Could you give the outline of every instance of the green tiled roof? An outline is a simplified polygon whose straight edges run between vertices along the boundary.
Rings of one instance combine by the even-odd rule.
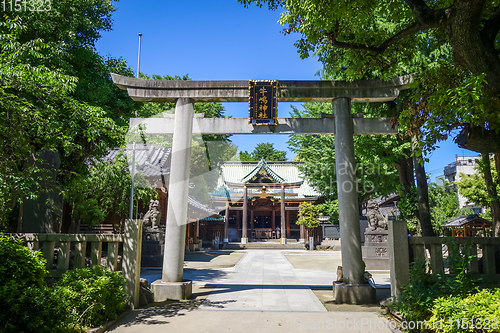
[[[261,159],[255,168],[249,173],[241,179],[241,183],[247,183],[251,182],[252,178],[258,174],[261,170],[265,170],[270,177],[277,183],[285,183],[285,179],[284,179],[274,172],[268,165],[264,159]]]
[[[257,173],[261,168],[256,167],[260,165],[262,167],[262,162],[246,162],[232,161],[230,162],[225,162],[219,166],[220,170],[220,174],[217,185],[216,190],[211,193],[211,196],[215,198],[230,198],[230,194],[242,194],[243,189],[228,187],[227,183],[238,184],[244,184],[250,175],[257,169]],[[275,179],[280,179],[281,183],[297,183],[302,184],[297,188],[292,188],[286,189],[287,193],[295,193],[298,195],[289,198],[305,199],[306,198],[314,198],[320,195],[309,183],[303,176],[298,167],[302,163],[298,162],[287,161],[285,162],[264,162],[268,170],[268,174]],[[254,196],[250,191],[248,197],[257,196],[257,192]],[[280,195],[276,195],[275,199],[279,199]]]

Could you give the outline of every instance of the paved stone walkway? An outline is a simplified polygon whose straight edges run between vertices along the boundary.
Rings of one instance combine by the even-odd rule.
[[[285,257],[281,251],[271,250],[254,250],[248,252],[228,274],[212,282],[218,286],[198,309],[201,310],[281,311],[316,312],[326,312],[325,308],[310,289],[295,272],[295,270]]]

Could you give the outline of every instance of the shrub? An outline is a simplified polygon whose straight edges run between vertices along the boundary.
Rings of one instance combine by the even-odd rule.
[[[92,268],[84,268],[66,272],[54,287],[54,294],[62,303],[66,310],[69,320],[74,326],[85,327],[94,327],[102,324],[107,320],[116,318],[123,309],[127,299],[127,294],[124,289],[126,281],[120,273],[111,271],[101,266],[96,266]]]
[[[22,240],[16,240],[0,233],[0,310],[0,332],[4,333],[17,332],[35,332],[40,333],[51,332],[59,332],[64,325],[61,320],[64,316],[61,308],[52,296],[51,290],[45,285],[46,261],[39,252],[32,252],[26,247],[22,245]]]
[[[456,296],[464,297],[469,293],[475,293],[478,289],[473,279],[467,270],[471,258],[458,253],[449,257],[450,264],[454,267],[452,276],[441,274],[433,274],[427,273],[427,268],[425,262],[415,262],[410,271],[410,281],[402,289],[401,299],[395,306],[397,310],[403,314],[406,320],[417,321],[426,321],[431,317],[434,303],[437,298],[448,296]]]
[[[45,285],[45,276],[47,272],[46,267],[46,262],[41,253],[37,251],[31,251],[26,247],[22,245],[23,241],[19,239],[14,239],[0,233],[0,286],[12,283],[20,288],[26,286],[34,286],[41,287]]]
[[[500,332],[500,288],[495,289],[485,289],[480,291],[476,294],[470,295],[465,298],[457,297],[441,297],[435,300],[429,324],[438,332],[452,333],[459,332]]]

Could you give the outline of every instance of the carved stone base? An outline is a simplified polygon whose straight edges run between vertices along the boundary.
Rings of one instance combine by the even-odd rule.
[[[151,290],[154,295],[154,302],[162,302],[168,300],[176,300],[189,299],[192,294],[192,280],[184,280],[181,282],[164,282],[161,280],[155,280],[151,285]]]
[[[369,284],[362,284],[358,285],[346,284],[339,282],[335,281],[333,284],[333,294],[336,304],[372,304],[376,303],[376,289]]]

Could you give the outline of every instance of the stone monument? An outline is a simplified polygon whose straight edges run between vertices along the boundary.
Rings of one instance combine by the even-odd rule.
[[[160,213],[158,200],[151,200],[148,211],[146,213],[143,218],[144,227],[143,232],[141,259],[141,263],[142,267],[162,267],[163,262],[165,231],[163,226],[159,226],[159,221]]]
[[[383,216],[379,210],[378,204],[374,201],[369,201],[367,208],[368,227],[365,229],[364,236],[364,244],[362,247],[362,258],[366,265],[365,270],[390,270],[388,248],[388,218]]]

